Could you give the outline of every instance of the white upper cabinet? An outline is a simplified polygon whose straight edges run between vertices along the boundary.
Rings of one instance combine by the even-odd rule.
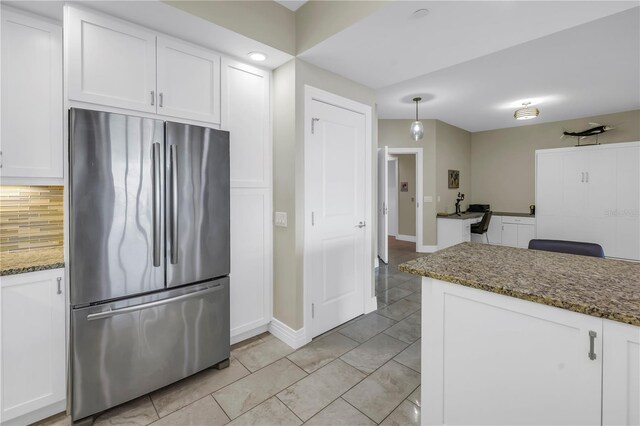
[[[1,116],[2,121],[0,171],[4,183],[8,183],[6,178],[47,178],[59,179],[63,178],[63,126],[62,81],[62,28],[45,20],[2,8],[1,32],[1,83],[2,87]]]
[[[157,37],[157,67],[158,113],[166,115],[215,123],[220,124],[220,56],[210,51],[193,46],[179,41]]]
[[[223,129],[230,131],[231,135],[230,143],[231,187],[258,187],[262,188],[271,186],[271,149],[270,134],[269,73],[265,71],[229,60],[223,59],[222,88]]]
[[[116,19],[74,8],[67,7],[68,43],[68,99],[103,105],[148,112],[156,112],[155,101],[156,79],[156,54],[154,33]]]

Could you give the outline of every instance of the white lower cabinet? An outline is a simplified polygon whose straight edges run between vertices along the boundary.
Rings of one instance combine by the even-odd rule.
[[[2,337],[1,345],[2,391],[2,411],[1,416],[3,424],[28,424],[42,419],[64,410],[66,402],[66,373],[65,304],[64,269],[57,269],[1,277]]]
[[[502,231],[500,244],[506,246],[522,248],[528,248],[529,241],[535,238],[535,219],[519,217],[504,216],[500,218]]]
[[[603,333],[604,338],[603,359],[603,425],[640,425],[640,327],[604,320]]]
[[[545,425],[640,425],[640,327],[629,325],[429,278],[423,278],[422,305],[422,424],[431,425],[489,424],[496,425],[530,424]]]

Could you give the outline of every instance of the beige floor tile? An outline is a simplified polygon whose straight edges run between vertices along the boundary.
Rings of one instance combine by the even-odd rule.
[[[390,327],[396,323],[395,321],[375,313],[371,313],[358,321],[338,331],[342,334],[358,342],[364,342],[368,340],[372,337]]]
[[[320,339],[315,340],[288,356],[289,359],[308,373],[311,373],[356,347],[358,343],[351,339],[339,333],[332,333]]]
[[[233,355],[236,358],[248,369],[252,372],[254,372],[292,353],[294,349],[290,347],[279,339],[274,338],[265,340],[262,339],[258,342],[254,342],[251,344],[234,350]]]
[[[389,305],[377,311],[378,314],[385,316],[394,320],[399,321],[403,319],[416,311],[420,308],[420,304],[406,300],[407,299],[403,299],[399,301]]]
[[[66,414],[66,412],[62,412],[55,415],[49,417],[38,422],[32,424],[31,426],[71,426],[72,422],[71,417]]]
[[[420,374],[392,360],[373,373],[342,396],[345,400],[376,422],[381,422],[388,415],[408,396],[420,385]]]
[[[310,426],[373,426],[377,424],[360,412],[341,398],[339,398],[329,405],[304,424]]]
[[[234,419],[243,413],[258,405],[289,386],[306,376],[306,373],[285,357],[268,366],[212,394],[230,418]]]
[[[272,426],[276,425],[281,426],[297,426],[302,424],[302,421],[292,412],[276,397],[272,397],[249,411],[243,414],[227,425],[230,426]]]
[[[414,371],[421,372],[421,340],[419,339],[408,347],[394,358],[394,360],[414,370]]]
[[[249,374],[249,371],[236,360],[232,359],[228,368],[222,370],[212,369],[205,370],[192,376],[154,392],[150,395],[160,417],[163,417],[233,382]]]
[[[377,298],[384,303],[389,304],[394,303],[410,295],[413,292],[408,290],[403,289],[398,286],[377,294]]]
[[[405,349],[409,345],[385,334],[381,333],[341,357],[342,360],[366,374],[370,374]]]
[[[229,419],[210,394],[203,398],[194,402],[187,406],[182,408],[159,420],[152,425],[154,426],[184,426],[223,425],[229,422]]]
[[[418,311],[384,331],[384,333],[397,339],[407,343],[412,343],[421,337],[421,312],[419,309]]]
[[[94,425],[98,426],[117,425],[144,426],[150,424],[159,418],[156,411],[148,395],[123,404],[110,409],[101,415],[94,421]]]
[[[408,400],[416,405],[416,406],[421,407],[421,386],[420,386],[406,399]]]
[[[421,413],[421,409],[407,400],[405,400],[380,424],[384,426],[407,426],[420,425]]]
[[[365,377],[363,373],[339,359],[337,359],[313,373],[297,383],[278,394],[278,398],[282,401],[300,418],[305,421],[309,419]]]

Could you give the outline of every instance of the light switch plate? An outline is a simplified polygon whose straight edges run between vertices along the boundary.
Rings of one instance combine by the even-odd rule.
[[[287,227],[287,213],[285,212],[275,212],[275,226],[283,227]]]
[[[433,197],[431,196],[424,196],[423,202],[424,200],[425,204],[427,202],[433,202]]]
[[[438,203],[442,200],[440,200],[440,196],[437,196],[437,201]]]

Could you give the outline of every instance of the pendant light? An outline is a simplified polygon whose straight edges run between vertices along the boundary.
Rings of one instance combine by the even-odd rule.
[[[514,118],[517,120],[526,120],[536,118],[539,114],[539,110],[535,107],[530,107],[531,102],[523,102],[523,108],[519,109],[514,112]]]
[[[416,120],[411,124],[410,133],[412,138],[417,141],[423,138],[424,134],[424,129],[423,124],[419,121],[418,116],[418,104],[421,100],[421,97],[417,97],[412,99],[416,104]]]

